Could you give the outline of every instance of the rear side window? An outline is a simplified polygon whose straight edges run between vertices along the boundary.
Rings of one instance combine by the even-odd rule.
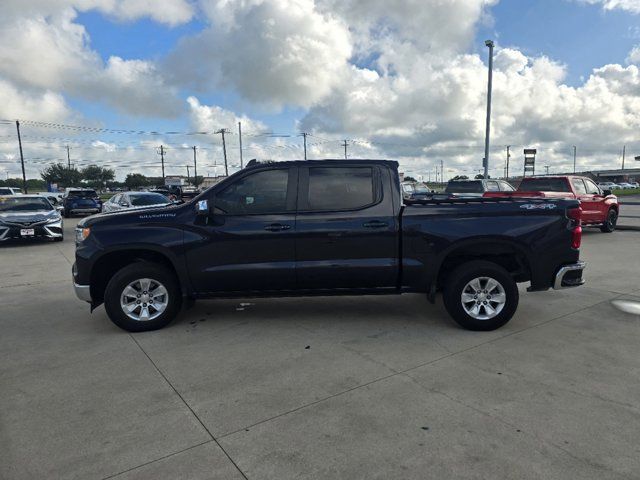
[[[445,193],[483,193],[483,187],[481,181],[450,181],[445,189]]]
[[[314,167],[309,169],[308,205],[310,210],[322,211],[327,210],[350,210],[364,207],[374,203],[375,199],[373,168],[367,167]]]
[[[238,215],[280,213],[287,211],[286,204],[289,169],[274,169],[256,172],[241,178],[216,195],[215,207],[228,215]]]
[[[572,183],[575,190],[576,194],[583,195],[587,193],[583,182],[582,179],[576,178],[578,179],[572,179]]]
[[[527,179],[523,179],[517,190],[520,191],[542,191],[565,192],[570,192],[569,186],[567,180],[560,178],[531,178]]]

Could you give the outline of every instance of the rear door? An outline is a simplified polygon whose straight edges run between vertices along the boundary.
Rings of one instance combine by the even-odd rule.
[[[375,165],[350,164],[346,163],[340,165],[300,167],[298,203],[298,212],[296,218],[296,271],[298,287],[302,289],[363,289],[395,287],[398,273],[398,221],[394,214],[391,194],[391,176],[387,168]]]

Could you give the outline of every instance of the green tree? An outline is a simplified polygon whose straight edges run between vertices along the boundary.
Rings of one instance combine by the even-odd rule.
[[[414,177],[410,176],[405,176],[404,179],[404,181],[409,182],[416,182],[416,179]]]
[[[81,170],[82,176],[85,182],[90,186],[94,188],[102,188],[106,183],[110,182],[115,178],[115,174],[114,170],[97,166],[98,165],[90,165]]]
[[[72,187],[78,185],[82,178],[81,172],[74,168],[70,169],[62,163],[58,163],[48,167],[41,172],[41,176],[44,181],[48,183],[56,183],[60,187]]]
[[[467,180],[468,178],[468,176],[464,175],[456,175],[456,176],[451,179],[451,180],[455,181],[456,180]]]
[[[149,179],[145,176],[141,174],[137,173],[131,173],[126,175],[125,184],[127,188],[132,189],[140,187],[144,187],[150,185]]]

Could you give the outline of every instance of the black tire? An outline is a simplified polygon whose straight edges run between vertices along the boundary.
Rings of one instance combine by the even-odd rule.
[[[146,262],[137,262],[121,269],[113,276],[107,285],[104,296],[105,309],[111,321],[122,329],[132,332],[150,331],[162,328],[169,324],[179,313],[182,299],[179,286],[174,274],[158,264]],[[148,278],[163,285],[168,293],[168,300],[166,309],[155,319],[142,321],[131,319],[122,309],[120,301],[123,291],[130,283],[142,278]]]
[[[63,241],[63,237],[56,237],[52,239],[54,240],[52,241],[57,242],[61,242]]]
[[[513,316],[517,308],[519,300],[519,295],[517,284],[511,276],[503,267],[491,262],[478,260],[465,263],[456,268],[447,279],[444,286],[443,297],[446,310],[459,325],[466,329],[476,331],[490,331],[499,328],[507,323]],[[485,319],[475,318],[465,310],[461,298],[467,284],[473,280],[480,277],[491,278],[499,283],[504,291],[505,301],[501,309],[495,316]],[[482,297],[484,290],[481,290],[479,301],[486,300],[489,304],[489,308],[498,304],[495,300],[497,290],[494,291],[494,302],[489,298]],[[489,316],[485,307],[480,304],[478,315]],[[473,307],[473,300],[470,305]]]
[[[608,210],[606,221],[601,225],[600,230],[604,233],[610,233],[614,231],[617,225],[618,213],[614,208]]]
[[[64,218],[69,218],[70,216],[70,215],[67,209],[63,209],[62,213]]]

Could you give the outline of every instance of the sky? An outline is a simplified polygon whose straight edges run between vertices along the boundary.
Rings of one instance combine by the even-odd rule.
[[[37,177],[48,164],[69,161],[79,169],[92,163],[115,169],[118,180],[131,172],[160,175],[159,145],[166,147],[166,175],[186,174],[196,145],[199,174],[218,175],[224,173],[220,129],[229,129],[226,138],[230,172],[240,168],[238,122],[242,122],[242,159],[286,160],[303,158],[301,131],[308,133],[308,158],[342,158],[345,139],[349,158],[384,158],[398,160],[404,173],[434,181],[436,167],[443,163],[445,178],[480,172],[484,150],[488,50],[483,41],[495,40],[493,106],[491,129],[490,175],[503,176],[507,145],[511,145],[511,173],[521,170],[524,148],[538,148],[537,171],[564,172],[572,169],[575,144],[578,170],[619,168],[624,145],[628,167],[640,150],[640,0],[394,0],[148,0],[3,0],[0,4],[0,177],[21,175],[15,121],[20,120],[27,177]]]

